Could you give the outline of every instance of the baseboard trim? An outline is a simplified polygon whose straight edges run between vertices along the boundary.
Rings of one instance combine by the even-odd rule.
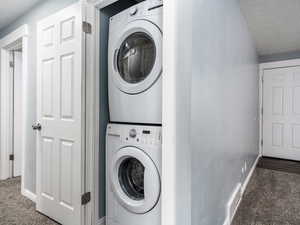
[[[229,221],[228,217],[226,217],[224,222],[223,225],[230,225],[230,221]]]
[[[227,214],[223,225],[231,225],[232,221],[233,220],[236,213],[239,207],[241,202],[242,202],[243,196],[247,187],[248,186],[251,179],[253,175],[259,161],[262,156],[259,154],[256,159],[253,165],[241,187],[240,192],[241,196],[239,200],[236,208],[233,214],[233,216],[234,217],[230,218],[230,215]]]
[[[103,217],[97,221],[96,224],[97,225],[105,225],[105,217]]]
[[[28,190],[24,190],[22,193],[22,195],[34,202],[36,203],[36,198],[37,198],[36,194],[35,194],[32,192]]]
[[[242,195],[242,197],[252,177],[254,172],[261,157],[261,155],[258,155],[258,156],[255,161],[248,175],[243,184],[241,189]]]

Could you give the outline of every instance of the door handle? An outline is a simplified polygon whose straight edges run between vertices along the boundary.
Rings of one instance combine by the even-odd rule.
[[[38,124],[32,125],[32,129],[35,130],[36,130],[40,131],[42,128],[41,124],[40,123],[36,123]]]
[[[115,49],[113,59],[113,66],[116,72],[117,70],[118,72],[118,55],[119,49]]]

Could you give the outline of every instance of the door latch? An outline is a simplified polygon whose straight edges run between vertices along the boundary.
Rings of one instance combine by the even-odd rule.
[[[42,128],[41,124],[40,123],[36,123],[38,124],[32,125],[32,129],[35,130],[36,130],[40,131]]]

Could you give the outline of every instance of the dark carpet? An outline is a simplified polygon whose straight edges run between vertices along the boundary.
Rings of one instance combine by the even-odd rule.
[[[48,218],[42,215],[35,211],[35,204],[31,201],[21,195],[21,182],[20,178],[16,178],[5,181],[0,181],[0,225],[59,225]]]
[[[262,168],[257,168],[255,171],[243,198],[232,225],[300,225],[300,174],[283,172]],[[35,204],[31,201],[21,195],[20,184],[21,186],[20,177],[5,181],[0,181],[0,225],[58,225],[58,224],[35,211]]]
[[[257,167],[262,168],[280,171],[283,172],[293,173],[300,174],[300,162],[298,161],[285,160],[281,159],[266,157],[262,157],[264,158],[261,158],[257,166]]]
[[[300,175],[296,173],[290,173],[279,171],[262,168],[257,168],[255,171],[243,198],[232,225],[300,225]]]

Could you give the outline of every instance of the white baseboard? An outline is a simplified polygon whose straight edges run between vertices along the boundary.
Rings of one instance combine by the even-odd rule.
[[[3,171],[1,171],[0,174],[0,181],[4,181],[10,178],[8,174]],[[0,161],[0,166],[1,164],[1,159]]]
[[[235,189],[227,205],[227,220],[229,221],[229,225],[231,223],[236,213],[241,201],[242,197],[242,189],[241,191],[242,184],[240,183],[239,182]]]
[[[256,168],[260,158],[261,158],[261,154],[260,156],[259,154],[253,165],[249,173],[242,186],[242,195],[243,195],[251,179]]]
[[[36,202],[36,198],[37,198],[36,194],[35,194],[28,190],[24,190],[23,192],[22,190],[22,195],[34,202]]]
[[[224,225],[230,225],[230,222],[227,216],[223,224]]]
[[[251,179],[256,168],[260,158],[261,158],[261,155],[259,154],[247,176],[241,187],[240,194],[240,198],[238,202],[235,210],[233,214],[233,216],[231,215],[228,215],[228,211],[223,225],[230,225],[232,223],[232,219],[233,219],[241,202],[242,202],[243,196],[247,187],[248,186]],[[232,218],[230,218],[231,216],[232,216]],[[233,195],[232,198],[234,197]],[[237,194],[236,192],[235,194]]]
[[[105,225],[105,217],[104,217],[100,219],[96,222],[96,225]]]

